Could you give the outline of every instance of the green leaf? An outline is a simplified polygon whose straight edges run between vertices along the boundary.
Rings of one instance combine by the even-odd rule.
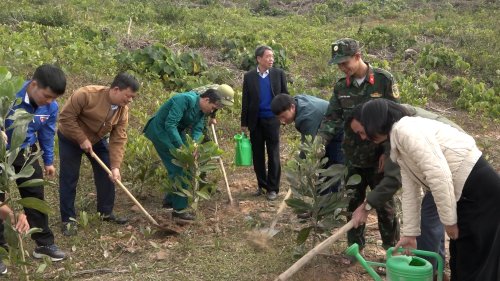
[[[0,259],[4,259],[4,258],[8,257],[9,253],[7,251],[4,247],[0,247]]]
[[[172,159],[172,163],[177,166],[183,168],[184,168],[184,163],[180,160],[176,159]],[[176,156],[174,154],[174,157],[176,157]],[[178,159],[179,158],[181,157],[177,157]]]
[[[13,176],[12,177],[13,180],[21,178],[27,178],[31,176],[32,176],[35,171],[36,170],[32,167],[34,166],[25,166],[21,171]]]
[[[288,199],[285,201],[289,207],[293,208],[296,211],[300,212],[304,212],[312,210],[313,208],[311,205],[298,198],[290,198],[292,199]]]
[[[173,192],[173,194],[183,197],[187,197],[186,194],[185,194],[182,192],[176,191],[178,192]]]
[[[26,181],[19,185],[18,184],[18,188],[27,187],[31,187],[40,186],[44,185],[45,181],[42,179],[31,179],[27,181]]]
[[[353,175],[349,178],[349,179],[346,185],[349,186],[356,185],[360,183],[361,181],[361,176],[357,174]]]
[[[296,238],[297,245],[301,245],[305,243],[313,227],[311,226],[304,228],[300,230],[297,236],[297,240]]]
[[[205,200],[209,200],[210,199],[210,195],[207,193],[202,191],[198,191],[196,192],[198,196]]]
[[[4,234],[5,240],[10,247],[17,248],[18,246],[18,237],[17,232],[13,227],[10,220],[5,220],[4,223]]]
[[[44,272],[47,266],[47,264],[45,263],[43,263],[39,265],[36,271],[37,274],[40,274]]]
[[[29,161],[24,165],[27,166],[31,165],[36,161],[38,161],[44,153],[44,151],[43,150],[39,150],[35,152],[30,151],[30,152],[26,158],[29,158]]]
[[[12,165],[20,151],[20,148],[15,148],[15,149],[11,147],[7,153],[7,163],[10,167]]]
[[[21,205],[26,208],[31,208],[39,211],[45,214],[49,215],[52,213],[51,209],[48,204],[48,203],[43,200],[37,198],[31,197],[26,197],[28,198],[23,198],[17,201]]]
[[[24,124],[16,127],[14,129],[11,137],[10,148],[13,149],[19,148],[24,142],[26,138],[28,126],[28,124]]]
[[[338,164],[333,164],[328,168],[319,170],[320,175],[326,177],[331,177],[343,174],[346,168],[344,165]]]
[[[33,227],[32,229],[31,227],[25,235],[27,237],[28,237],[35,233],[39,233],[43,231],[41,228],[39,228]]]
[[[185,197],[191,198],[193,196],[189,190],[187,189],[181,189],[179,190],[187,196]]]
[[[337,175],[333,177],[324,182],[320,185],[320,189],[319,193],[322,193],[328,189],[333,186],[341,179],[342,175]]]

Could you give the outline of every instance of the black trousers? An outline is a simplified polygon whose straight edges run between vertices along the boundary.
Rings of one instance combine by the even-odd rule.
[[[78,145],[67,138],[59,132],[58,134],[59,140],[60,171],[59,182],[60,213],[62,222],[70,222],[70,218],[77,218],[75,206],[76,190],[80,173],[81,159],[84,153],[90,161],[93,169],[97,197],[97,211],[103,215],[108,215],[112,214],[115,200],[115,189],[114,184],[110,179],[107,173],[90,155],[85,153]],[[94,153],[109,167],[110,159],[108,146],[109,146],[107,139],[102,139],[92,146]]]
[[[280,124],[278,119],[274,117],[275,118],[259,118],[255,128],[250,133],[250,140],[252,145],[253,165],[257,178],[259,189],[264,189],[269,192],[273,191],[277,193],[279,192],[279,188],[281,172],[279,144],[280,132]],[[267,172],[266,170],[265,155],[266,149],[268,159]]]
[[[450,249],[450,257],[451,281],[496,281],[500,280],[500,177],[496,171],[481,157],[476,164],[466,180],[461,196],[457,204],[457,211],[459,235],[458,239],[454,240],[450,240],[449,251]]]
[[[23,208],[31,228],[36,227],[42,229],[42,232],[32,234],[31,236],[38,246],[48,246],[54,244],[54,236],[48,225],[48,216],[34,209],[28,208]],[[41,186],[27,187],[20,188],[19,191],[21,198],[32,197],[42,200],[44,200],[44,187],[42,184]],[[33,163],[34,172],[33,175],[27,178],[21,178],[15,181],[19,185],[26,181],[33,179],[43,179],[43,171],[38,160]],[[18,173],[26,161],[23,148],[19,153],[17,157],[13,163],[16,173]],[[4,232],[4,228],[3,224],[0,224],[0,244],[5,244]],[[0,193],[0,201],[5,201],[5,193]],[[32,151],[36,151],[36,146],[32,146]]]

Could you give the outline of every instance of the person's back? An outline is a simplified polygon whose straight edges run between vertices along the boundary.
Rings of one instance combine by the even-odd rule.
[[[439,149],[444,157],[443,161],[446,161],[452,175],[455,187],[463,186],[465,180],[468,174],[461,174],[464,165],[473,165],[482,154],[477,147],[473,138],[469,135],[447,124],[434,120],[416,116],[412,117],[402,117],[399,122],[395,123],[391,135],[391,158],[395,161],[399,158],[418,176],[424,177],[423,173],[430,170],[435,163],[426,161],[425,155]],[[414,154],[418,151],[423,158],[417,161]],[[462,191],[456,189],[455,193],[459,194]],[[421,136],[421,138],[411,137],[417,135]],[[435,176],[440,176],[436,172]],[[420,166],[420,169],[415,168]],[[434,180],[429,178],[430,181]]]
[[[315,137],[328,107],[328,101],[313,96],[302,94],[294,97],[297,104],[296,114],[295,119],[295,126],[297,130],[301,133],[303,138],[306,135],[311,135]]]
[[[184,93],[180,93],[173,96],[161,106],[154,116],[149,120],[145,127],[144,132],[149,139],[158,141],[170,148],[182,146],[182,139],[185,134],[179,134],[192,126],[194,119],[198,119],[203,117],[203,113],[201,112],[198,104],[199,100],[199,95],[195,92],[186,92]],[[180,139],[176,137],[180,135]],[[177,134],[173,131],[177,131]]]

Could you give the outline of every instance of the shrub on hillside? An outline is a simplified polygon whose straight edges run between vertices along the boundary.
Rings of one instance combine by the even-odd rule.
[[[222,55],[222,59],[227,60],[231,60],[240,70],[249,70],[255,67],[257,63],[255,57],[255,48],[260,45],[254,35],[247,35],[239,37],[234,37],[234,39],[223,39]],[[274,67],[286,70],[288,69],[288,61],[286,51],[282,44],[277,43],[273,40],[270,44],[265,44],[272,48],[274,53]]]
[[[470,64],[463,60],[463,58],[454,50],[450,48],[443,46],[437,46],[433,44],[425,46],[421,52],[417,61],[417,65],[426,69],[429,70],[437,68],[440,68],[444,70],[451,70],[455,72],[460,72],[462,73],[466,71],[470,68]]]
[[[208,81],[197,82],[200,77],[202,72],[208,68],[200,54],[191,51],[187,52],[175,52],[161,44],[157,43],[144,48],[130,52],[123,53],[117,56],[117,60],[122,70],[130,69],[138,73],[144,74],[150,72],[156,74],[164,81],[165,85],[168,89],[173,89],[186,88],[207,82]]]

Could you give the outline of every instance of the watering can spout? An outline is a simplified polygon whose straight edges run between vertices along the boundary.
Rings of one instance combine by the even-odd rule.
[[[375,281],[382,281],[382,279],[376,272],[372,267],[373,266],[381,266],[385,267],[385,265],[386,264],[369,262],[364,259],[359,252],[359,245],[355,243],[354,243],[346,250],[346,254],[355,257],[356,259],[368,273]]]
[[[346,250],[346,254],[355,257],[357,260],[375,281],[382,281],[381,277],[378,275],[372,267],[374,266],[386,268],[387,280],[396,281],[432,281],[434,274],[432,264],[420,257],[403,255],[393,256],[393,252],[394,248],[389,248],[386,253],[387,257],[387,264],[367,261],[363,258],[359,252],[359,247],[357,244],[353,244]],[[441,257],[436,253],[412,249],[411,252],[415,255],[431,257],[437,260],[438,264],[438,281],[442,281],[443,271],[443,262]],[[400,248],[396,251],[401,253],[404,249]]]

